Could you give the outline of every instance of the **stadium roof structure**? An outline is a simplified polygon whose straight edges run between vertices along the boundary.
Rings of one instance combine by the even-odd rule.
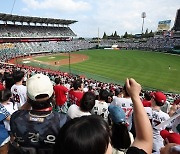
[[[8,14],[0,13],[0,20],[3,21],[8,22],[6,21],[17,22],[21,22],[21,23],[25,22],[29,24],[30,23],[35,23],[35,24],[37,23],[44,24],[42,23],[47,24],[53,24],[68,25],[72,24],[78,21],[74,20],[70,20],[60,19],[49,18],[33,17],[27,16],[23,16]]]
[[[180,9],[177,10],[177,11],[175,20],[174,25],[172,29],[172,30],[179,31],[180,31]]]

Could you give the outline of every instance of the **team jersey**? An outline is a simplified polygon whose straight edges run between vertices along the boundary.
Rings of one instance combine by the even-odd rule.
[[[156,126],[165,121],[169,119],[170,118],[168,114],[160,110],[155,110],[150,107],[144,107],[149,118],[153,129],[153,150],[155,151],[159,151],[160,149],[160,148],[164,146],[163,143],[163,139],[160,134],[160,131],[166,128],[167,125],[162,127],[161,129],[155,129]]]
[[[53,87],[55,95],[56,105],[60,106],[65,105],[63,104],[67,101],[67,97],[66,97],[68,90],[65,86],[60,85],[56,85]]]
[[[84,93],[79,91],[75,91],[71,89],[69,92],[69,101],[71,104],[75,104],[79,106],[80,106],[80,101],[83,96]]]
[[[66,121],[66,115],[55,112],[49,114],[35,115],[30,113],[32,112],[25,110],[19,110],[12,114],[10,122],[11,129],[12,133],[15,138],[16,142],[21,146],[39,148],[52,148],[55,143],[56,136],[58,135],[60,129]]]
[[[91,112],[93,114],[99,115],[104,118],[105,121],[108,121],[108,116],[109,112],[108,109],[108,105],[105,101],[101,101],[97,100],[95,102],[95,106],[93,108]]]
[[[128,128],[130,129],[131,128],[132,120],[133,105],[133,103],[131,99],[132,98],[126,98],[114,97],[113,101],[110,103],[113,105],[121,107],[124,111],[126,116],[126,121],[128,122],[129,126]]]
[[[73,119],[77,117],[86,116],[91,115],[91,113],[89,112],[84,112],[80,110],[79,106],[78,106],[75,104],[74,104],[70,106],[67,113],[70,118]]]
[[[14,102],[17,104],[18,108],[19,110],[23,104],[26,103],[27,99],[27,87],[23,85],[18,85],[14,84],[11,88],[11,92],[13,96]]]
[[[151,100],[149,101],[145,99],[142,101],[143,106],[146,107],[151,107]]]

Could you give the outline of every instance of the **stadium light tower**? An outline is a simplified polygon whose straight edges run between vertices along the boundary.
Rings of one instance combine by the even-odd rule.
[[[142,28],[142,32],[141,33],[143,34],[144,20],[146,17],[146,13],[144,12],[142,12],[141,17],[143,19]]]

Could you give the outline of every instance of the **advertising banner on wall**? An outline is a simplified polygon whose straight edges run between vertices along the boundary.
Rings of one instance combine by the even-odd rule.
[[[160,31],[168,31],[170,28],[171,20],[163,20],[165,21],[160,21],[158,22],[158,26],[157,30]]]

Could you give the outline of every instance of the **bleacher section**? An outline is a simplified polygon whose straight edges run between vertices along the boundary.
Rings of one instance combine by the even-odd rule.
[[[23,37],[30,38],[36,38],[53,37],[60,37],[67,36],[71,37],[76,36],[72,30],[68,27],[56,27],[38,26],[20,25],[9,25],[1,24],[0,27],[0,37],[18,37],[25,38]]]

